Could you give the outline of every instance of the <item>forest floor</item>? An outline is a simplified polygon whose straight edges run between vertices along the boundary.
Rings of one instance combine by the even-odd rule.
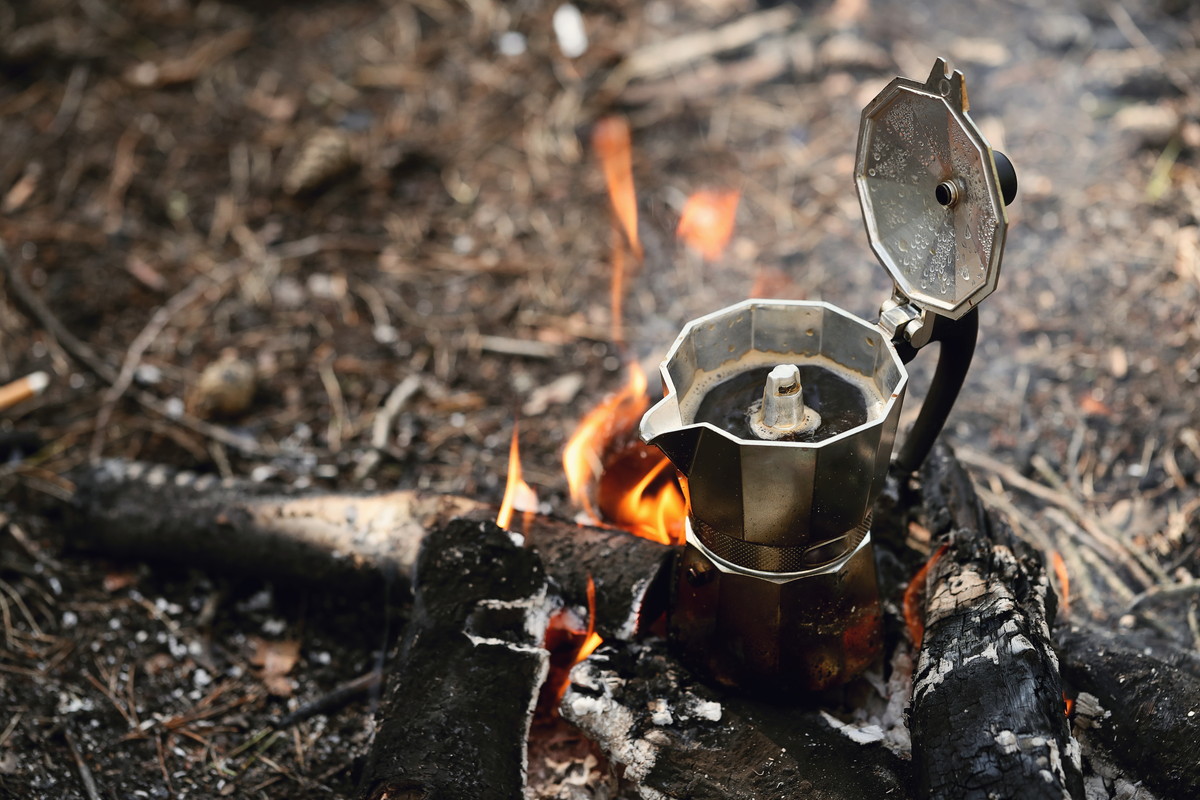
[[[683,322],[750,296],[828,300],[873,320],[891,285],[868,248],[852,180],[859,111],[895,74],[923,79],[939,54],[965,72],[975,121],[1016,166],[1020,179],[998,291],[983,304],[977,359],[946,432],[992,504],[1072,576],[1072,614],[1108,624],[1155,624],[1195,647],[1200,508],[1200,7],[1170,0],[1003,2],[848,0],[798,5],[726,0],[580,2],[589,42],[578,57],[565,57],[551,23],[558,3],[433,0],[289,3],[0,1],[0,243],[57,328],[29,314],[0,275],[0,385],[40,369],[52,377],[44,395],[0,413],[0,704],[0,795],[18,797],[349,797],[371,729],[370,699],[277,733],[271,720],[374,667],[402,627],[405,608],[187,570],[98,560],[69,552],[54,518],[28,509],[71,493],[66,474],[94,457],[121,457],[301,488],[381,489],[418,487],[498,501],[504,488],[509,438],[518,417],[524,474],[550,512],[572,515],[560,462],[562,446],[584,412],[623,383],[630,356],[653,370]],[[630,121],[643,261],[627,260],[622,347],[612,337],[613,221],[589,132],[611,113]],[[699,188],[741,190],[733,241],[720,257],[704,260],[675,240],[682,203]],[[557,725],[535,753],[538,797],[597,797],[612,786],[555,772],[553,748],[574,736]],[[220,359],[245,361],[255,379],[250,405],[222,416],[200,375]],[[382,449],[372,443],[373,420],[404,381],[411,387]],[[912,422],[929,369],[922,356],[905,420]]]

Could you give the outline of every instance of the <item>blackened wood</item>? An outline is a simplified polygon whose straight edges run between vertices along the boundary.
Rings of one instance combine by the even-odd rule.
[[[529,544],[540,553],[558,593],[570,604],[587,606],[587,579],[592,578],[595,588],[595,629],[605,639],[630,639],[655,621],[665,610],[668,586],[676,552],[675,548],[633,536],[622,530],[578,525],[545,515],[531,515],[528,520],[514,519],[513,529],[523,531]]]
[[[1041,559],[1000,520],[985,513],[966,473],[945,445],[936,448],[921,471],[925,523],[935,534],[948,534],[949,547],[927,576],[924,640],[915,676],[910,721],[918,793],[921,797],[969,800],[998,797],[1043,798],[1083,797],[1078,743],[1071,738],[1064,708],[1061,679],[1048,632],[1056,609]]]
[[[1200,680],[1194,673],[1145,652],[1125,646],[1113,636],[1076,628],[1058,633],[1063,674],[1072,695],[1086,692],[1096,697],[1103,711],[1090,721],[1085,736],[1099,741],[1118,764],[1168,798],[1200,798]],[[1190,665],[1186,657],[1178,660]]]
[[[825,800],[872,798],[906,798],[906,764],[878,743],[861,745],[831,727],[819,712],[719,695],[693,678],[658,639],[643,643],[606,645],[572,671],[572,681],[560,706],[561,713],[599,743],[609,758],[624,767],[624,776],[635,783],[644,799],[757,800],[764,798],[818,798]]]
[[[170,562],[234,574],[303,581],[358,592],[378,592],[385,576],[407,581],[426,530],[463,515],[494,519],[494,507],[469,498],[418,491],[398,491],[374,495],[334,494],[282,494],[277,486],[243,481],[229,481],[133,462],[113,460],[71,474],[78,490],[70,509],[70,540],[74,547],[111,556]],[[659,614],[666,594],[662,590],[675,549],[617,530],[586,526],[543,515],[517,514],[512,524],[543,557],[558,593],[569,605],[586,606],[588,576],[596,583],[596,630],[606,638],[626,638]]]
[[[484,506],[466,498],[417,492],[395,492],[372,496],[288,494],[273,484],[228,480],[136,462],[110,460],[80,469],[69,475],[78,488],[69,511],[69,543],[80,549],[107,555],[189,565],[239,575],[302,580],[371,592],[388,572],[407,581],[426,530]]]
[[[406,798],[436,800],[505,800],[522,797],[525,782],[529,728],[538,691],[548,672],[549,654],[540,647],[551,610],[546,574],[538,556],[490,522],[457,520],[425,536],[416,568],[414,610],[399,653],[390,666],[386,699],[377,716],[377,730],[365,768],[360,797],[366,800]]]

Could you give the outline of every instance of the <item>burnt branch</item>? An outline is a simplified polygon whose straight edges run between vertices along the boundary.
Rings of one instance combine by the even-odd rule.
[[[399,652],[389,670],[387,697],[377,717],[377,731],[365,769],[360,797],[365,800],[430,797],[467,800],[522,797],[527,769],[527,740],[538,691],[548,672],[549,654],[541,646],[552,608],[545,572],[537,554],[518,545],[493,523],[457,519],[425,536],[416,568],[414,610]]]
[[[244,481],[229,481],[114,459],[71,475],[78,488],[71,510],[70,542],[79,549],[113,556],[175,563],[227,573],[340,586],[363,592],[381,592],[385,578],[408,579],[426,532],[457,517],[495,518],[495,508],[470,498],[417,491],[398,491],[374,495],[334,494],[285,495],[277,488]],[[662,612],[661,588],[675,549],[617,530],[578,525],[546,515],[516,515],[513,526],[542,557],[557,593],[567,604],[586,607],[588,577],[596,583],[596,630],[606,638],[627,638]]]
[[[1073,694],[1078,692],[1076,718],[1083,739],[1099,742],[1114,761],[1167,797],[1200,798],[1200,762],[1196,750],[1196,732],[1200,723],[1200,680],[1194,658],[1181,652],[1176,658],[1154,656],[1141,649],[1135,649],[1113,636],[1076,628],[1059,633],[1063,674]]]
[[[949,537],[949,548],[929,573],[926,586],[925,635],[914,682],[910,721],[918,792],[922,797],[985,800],[990,797],[1056,798],[1084,796],[1078,745],[1070,736],[1056,656],[1051,647],[1049,625],[1053,620],[1056,605],[1040,558],[999,519],[986,515],[963,468],[944,445],[935,450],[922,470],[923,506],[928,528]]]

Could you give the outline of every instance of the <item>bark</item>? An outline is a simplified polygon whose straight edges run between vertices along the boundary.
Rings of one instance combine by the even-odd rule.
[[[1000,797],[1043,798],[1083,797],[1078,743],[1071,738],[1066,717],[1057,659],[1051,647],[1049,628],[1055,612],[1055,600],[1039,557],[1000,520],[985,513],[963,468],[945,446],[935,450],[921,472],[925,521],[937,538],[949,534],[949,548],[927,576],[924,640],[914,680],[910,722],[918,795],[953,800]]]
[[[1126,646],[1111,635],[1075,628],[1059,634],[1063,673],[1069,685],[1069,694],[1077,695],[1076,719],[1086,738],[1100,743],[1115,762],[1167,798],[1200,798],[1200,757],[1197,753],[1197,732],[1200,728],[1200,677],[1186,667],[1195,665],[1185,654],[1177,659],[1183,666]],[[1086,702],[1083,693],[1091,695],[1095,702]]]
[[[430,533],[424,540],[416,570],[414,610],[399,653],[391,665],[386,699],[377,717],[377,731],[365,769],[360,796],[364,800],[418,800],[505,800],[522,797],[527,769],[527,740],[538,691],[548,672],[549,655],[541,646],[552,607],[545,571],[535,552],[519,546],[493,523],[458,520]]]
[[[755,800],[793,797],[826,800],[909,797],[904,784],[905,764],[880,744],[857,744],[833,728],[818,711],[740,699],[717,693],[697,681],[667,652],[664,641],[652,640],[643,644],[606,646],[572,670],[571,684],[560,706],[561,713],[599,743],[610,759],[620,764],[645,800]]]
[[[229,573],[293,580],[359,592],[381,592],[384,581],[408,579],[426,531],[458,517],[495,518],[495,508],[470,498],[416,491],[398,491],[375,495],[332,494],[280,495],[278,488],[244,481],[229,481],[114,459],[72,474],[78,490],[70,510],[72,546],[110,556],[162,561]],[[586,606],[589,575],[596,585],[596,628],[604,638],[628,638],[661,613],[665,603],[665,584],[675,549],[616,530],[585,526],[544,515],[516,515],[512,529],[523,532],[527,543],[541,554],[557,592],[569,605]]]

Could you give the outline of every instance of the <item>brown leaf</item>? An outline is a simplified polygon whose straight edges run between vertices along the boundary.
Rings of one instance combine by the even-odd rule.
[[[300,652],[300,640],[267,641],[259,637],[252,637],[249,641],[253,651],[250,657],[250,664],[260,668],[259,676],[265,686],[273,696],[290,697],[294,690],[293,682],[286,677],[294,667],[298,660]]]
[[[1114,413],[1110,406],[1099,400],[1089,393],[1081,396],[1079,402],[1080,409],[1085,415],[1090,416],[1111,417]]]
[[[106,592],[115,593],[136,583],[137,579],[136,571],[132,569],[124,569],[122,570],[112,570],[106,573],[103,579],[103,587]]]

